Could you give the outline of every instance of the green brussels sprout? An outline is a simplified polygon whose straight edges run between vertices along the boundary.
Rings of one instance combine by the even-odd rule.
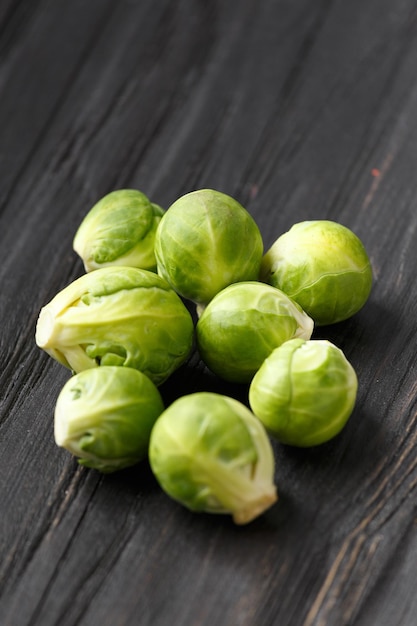
[[[313,321],[300,307],[281,291],[269,285],[255,281],[238,283],[229,286],[216,295],[203,311],[196,326],[197,345],[202,359],[212,372],[229,382],[248,383],[265,359],[273,350],[284,342],[295,337],[310,338],[313,331]]]
[[[300,447],[308,447],[318,445],[331,439],[339,433],[345,425],[353,410],[356,399],[358,382],[355,371],[341,350],[326,340],[311,340],[293,339],[276,348],[262,365],[252,380],[249,390],[249,403],[254,414],[262,421],[268,432],[282,443]]]
[[[183,195],[166,211],[158,227],[155,240],[155,252],[157,263],[157,270],[180,295],[200,305],[206,304],[222,289],[232,283],[244,280],[257,280],[262,259],[263,245],[261,234],[255,222],[248,212],[233,198],[220,192],[208,189],[203,189]]]
[[[263,257],[260,279],[282,290],[298,303],[313,319],[317,326],[328,325],[347,319],[360,310],[367,300],[372,287],[372,269],[367,253],[360,239],[348,228],[335,222],[324,220],[298,222],[287,232],[280,236]]]
[[[235,523],[246,524],[269,508],[277,499],[276,487],[273,482],[274,472],[274,460],[272,448],[264,427],[245,405],[234,399],[211,392],[197,392],[180,398],[172,403],[159,417],[152,430],[149,448],[149,459],[152,471],[164,491],[174,499],[193,511],[231,514]]]
[[[153,425],[164,409],[162,398],[157,388],[146,375],[137,370],[128,367],[105,366],[82,371],[69,379],[60,392],[56,403],[54,419],[54,434],[57,445],[66,449],[78,458],[79,464],[107,473],[113,472],[133,465],[147,457],[150,435]]]
[[[131,267],[109,266],[81,276],[56,295],[40,312],[36,330],[36,343],[52,357],[75,372],[102,365],[114,365],[132,367],[144,373],[158,386],[187,359],[192,347],[194,327],[191,315],[179,297],[160,276],[149,271]]]
[[[106,266],[113,265],[131,266],[149,270],[156,271],[156,263],[154,251],[155,232],[164,212],[162,208],[150,202],[142,192],[131,189],[121,189],[109,193],[93,206],[81,223],[76,233],[73,243],[74,250],[81,258],[87,272]]]

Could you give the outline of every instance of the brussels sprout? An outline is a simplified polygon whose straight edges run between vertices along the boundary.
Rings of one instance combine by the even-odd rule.
[[[160,384],[185,361],[192,348],[194,327],[191,315],[179,297],[160,276],[149,271],[130,267],[114,266],[99,269],[78,278],[59,293],[40,312],[36,332],[36,343],[55,359],[75,372],[101,365],[116,365],[132,367],[143,372],[156,384]]]
[[[162,208],[155,204],[151,203],[145,195],[139,191],[131,189],[120,189],[112,192],[103,197],[86,215],[76,233],[73,243],[73,248],[82,259],[87,272],[109,265],[119,265],[136,267],[156,271],[156,262],[154,252],[154,242],[156,229],[164,212]]]
[[[311,340],[293,339],[275,349],[262,365],[252,380],[249,390],[249,402],[253,412],[262,422],[269,433],[285,444],[302,447],[314,446],[326,442],[338,434],[345,425],[353,410],[355,404],[358,384],[356,373],[341,350],[326,340]]]
[[[274,470],[274,458],[270,442],[263,426],[247,407],[235,399],[209,392],[198,392],[180,398],[172,403],[158,419],[152,431],[149,448],[149,459],[152,470],[161,487],[168,495],[193,511],[231,514],[235,523],[246,524],[261,514],[277,500],[276,488],[273,482]]]
[[[242,383],[248,383],[272,350],[293,337],[310,338],[313,331],[313,321],[304,313],[300,307],[281,291],[269,285],[254,281],[237,283],[229,286],[216,295],[201,314],[196,327],[197,343],[201,357],[206,364],[215,374],[228,381]]]
[[[107,473],[113,472],[135,464],[147,457],[150,434],[155,421],[164,410],[163,401],[157,388],[144,373],[128,367],[105,366],[83,371],[70,378],[62,389],[58,397],[55,410],[54,429],[56,443],[78,457],[79,464]]]
[[[263,244],[260,232],[255,222],[248,212],[235,200],[228,195],[209,189],[202,189],[182,196],[166,211],[158,227],[155,240],[155,251],[158,273],[163,276],[176,292],[199,305],[203,305],[210,301],[214,295],[229,284],[240,281],[258,279],[263,250]]]
[[[327,325],[347,319],[359,310],[365,303],[370,293],[372,282],[372,269],[367,253],[360,239],[348,228],[335,222],[323,220],[301,222],[296,224],[287,232],[280,236],[264,256],[262,263],[260,279],[282,290],[298,303],[313,318],[316,325]]]

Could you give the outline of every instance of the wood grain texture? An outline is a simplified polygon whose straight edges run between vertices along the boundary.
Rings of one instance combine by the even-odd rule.
[[[414,626],[416,613],[417,539],[416,266],[417,192],[417,4],[411,0],[323,0],[205,1],[7,0],[0,7],[0,256],[0,502],[0,624],[7,626],[170,626]],[[54,443],[52,419],[56,397],[70,374],[35,347],[34,330],[40,308],[83,269],[71,247],[75,231],[86,212],[105,192],[127,186],[140,189],[164,207],[192,188],[211,187],[233,195],[246,206],[259,224],[266,247],[295,222],[307,219],[334,219],[352,228],[362,239],[370,255],[376,277],[370,301],[349,321],[315,331],[315,337],[327,337],[344,350],[359,375],[358,405],[344,431],[334,441],[309,451],[274,444],[279,503],[251,524],[239,529],[227,517],[191,514],[167,498],[158,487],[146,462],[109,477],[82,468]],[[208,388],[246,400],[246,388],[223,383],[207,372],[196,355],[161,388],[167,403],[182,394]]]

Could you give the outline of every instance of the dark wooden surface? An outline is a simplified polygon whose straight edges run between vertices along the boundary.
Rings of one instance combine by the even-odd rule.
[[[413,0],[226,0],[3,0],[0,7],[0,468],[0,623],[4,626],[276,626],[415,626],[417,617],[417,435],[416,380],[417,76],[417,2]],[[208,186],[231,194],[248,208],[261,228],[266,247],[297,220],[329,218],[346,224],[362,238],[373,263],[375,284],[365,309],[346,322],[314,332],[341,346],[357,370],[360,385],[357,406],[344,432],[332,442],[311,450],[297,450],[274,444],[279,503],[247,527],[235,527],[229,517],[192,514],[169,499],[158,487],[146,463],[108,477],[79,467],[72,457],[53,443],[53,412],[57,395],[70,373],[35,347],[34,330],[39,309],[83,269],[72,248],[72,237],[86,211],[106,192],[123,187],[139,188],[164,207],[190,190]],[[247,390],[216,381],[194,356],[162,389],[167,404],[179,394],[210,388],[243,399]]]

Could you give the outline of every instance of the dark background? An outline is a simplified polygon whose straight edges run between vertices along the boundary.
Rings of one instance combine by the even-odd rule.
[[[231,0],[2,0],[0,14],[0,624],[10,626],[148,626],[414,626],[416,622],[417,533],[416,286],[417,168],[417,2],[410,0]],[[83,216],[103,194],[121,187],[139,188],[165,209],[183,193],[207,186],[233,195],[255,216],[267,247],[295,222],[310,219],[332,219],[348,226],[365,242],[376,277],[368,304],[349,321],[315,331],[314,337],[326,337],[343,349],[359,375],[358,403],[344,431],[330,443],[305,451],[274,444],[279,503],[246,527],[236,527],[229,517],[190,513],[161,492],[146,463],[107,477],[80,467],[70,454],[54,445],[53,414],[56,398],[70,373],[36,347],[33,333],[40,308],[84,270],[72,249],[72,239]],[[199,389],[216,390],[240,398],[247,392],[209,376],[195,355],[162,389],[165,401]]]

